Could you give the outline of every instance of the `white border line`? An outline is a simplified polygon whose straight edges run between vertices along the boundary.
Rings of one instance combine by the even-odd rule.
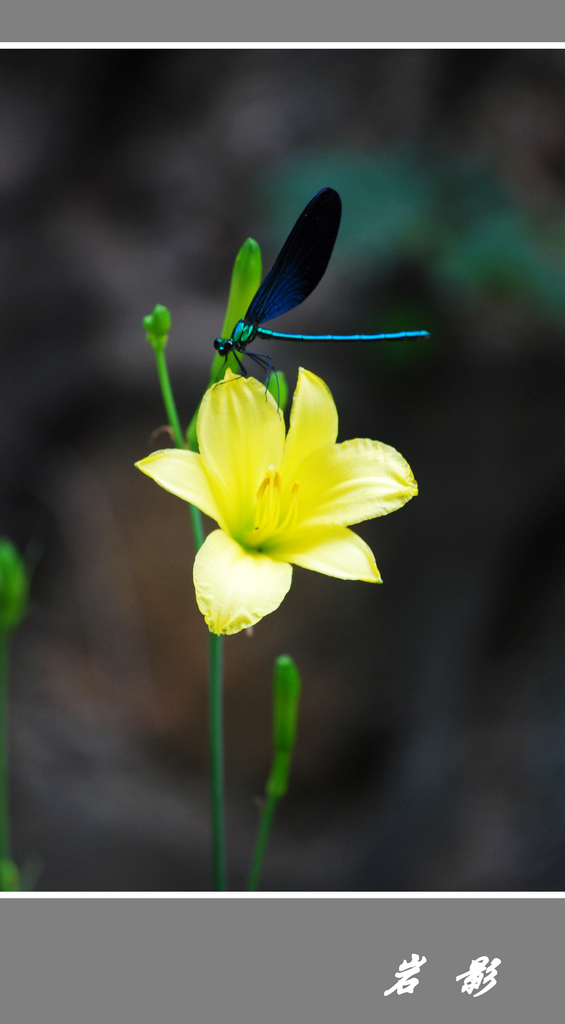
[[[253,50],[258,49],[299,50],[325,49],[342,50],[386,50],[401,49],[434,50],[557,50],[565,48],[565,41],[531,42],[480,42],[472,41],[426,42],[395,41],[389,42],[372,41],[354,42],[289,42],[273,41],[255,42],[189,41],[101,42],[97,41],[53,42],[13,41],[15,42],[0,42],[0,50],[24,49],[60,49],[102,49],[195,50]]]
[[[141,50],[253,50],[265,48],[279,50],[391,50],[397,49],[440,50],[559,50],[565,48],[565,42],[417,42],[259,42],[255,43],[239,42],[55,42],[0,42],[0,50],[75,50]],[[26,892],[0,893],[0,899],[364,899],[565,899],[565,892],[337,892],[274,892],[258,893],[236,892]]]
[[[90,892],[73,891],[71,892],[16,892],[0,894],[0,899],[129,899],[325,899],[395,900],[464,899],[530,899],[565,899],[565,892],[560,891],[542,892],[478,892],[474,891],[450,892],[441,891],[423,892],[283,892],[258,892],[254,893],[242,892],[162,892],[112,891]]]

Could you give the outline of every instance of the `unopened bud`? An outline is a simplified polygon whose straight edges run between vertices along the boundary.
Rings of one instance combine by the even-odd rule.
[[[280,409],[284,412],[287,406],[289,393],[285,375],[281,370],[277,371],[272,371],[269,378],[268,389],[277,402]]]
[[[294,661],[290,656],[279,656],[276,661],[273,684],[274,688],[273,729],[274,759],[266,789],[267,795],[279,798],[287,793],[293,749],[295,744],[301,684],[300,676]]]
[[[171,316],[169,310],[164,305],[157,304],[152,313],[143,318],[143,325],[146,331],[146,335],[147,339],[154,349],[161,349],[165,347],[171,327]]]
[[[28,596],[28,579],[23,560],[14,545],[8,539],[2,538],[0,542],[0,631],[9,632],[17,627],[26,611]]]
[[[10,859],[2,859],[0,862],[0,892],[20,891],[20,878],[18,870],[15,864]]]
[[[241,247],[236,257],[233,268],[226,314],[220,338],[229,339],[238,321],[244,317],[261,282],[262,270],[262,261],[260,247],[254,239],[248,238]]]

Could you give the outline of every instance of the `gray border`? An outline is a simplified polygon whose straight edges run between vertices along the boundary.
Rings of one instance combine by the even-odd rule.
[[[565,907],[560,898],[374,899],[364,897],[284,900],[148,899],[3,899],[0,934],[0,1009],[8,1024],[75,1024],[175,1022],[269,1024],[306,1020],[308,1024],[376,1021],[463,1024],[469,1021],[528,1024],[537,1019],[549,1024],[562,1020],[561,964],[565,935]],[[288,4],[266,17],[249,8],[210,4],[190,10],[136,6],[133,20],[123,4],[114,5],[110,16],[97,5],[38,4],[12,6],[3,18],[5,42],[28,38],[33,26],[33,41],[62,42],[89,38],[100,42],[184,39],[213,39],[221,23],[223,37],[230,42],[264,39],[290,39]],[[349,5],[327,11],[323,21],[324,36],[347,41],[372,38],[377,27],[382,40],[400,39],[409,23],[412,38],[441,41],[434,29],[434,12],[441,14],[443,38],[480,39],[481,14],[473,4],[457,11],[401,4],[353,14]],[[523,5],[512,9],[512,29],[516,40],[543,41],[560,37],[559,11]],[[454,976],[466,970],[472,957],[500,957],[499,984],[479,1000],[461,992]],[[384,998],[400,962],[414,953],[426,956],[417,990]],[[309,7],[300,14],[300,41],[319,41],[321,28]],[[491,41],[509,31],[498,5],[482,23]]]
[[[99,1024],[103,1022],[158,1024],[285,1024],[306,1021],[310,1024],[401,1024],[466,1024],[472,1022],[507,1024],[556,1024],[562,1020],[562,964],[565,945],[565,904],[556,898],[345,898],[224,899],[220,898],[11,899],[3,901],[0,935],[0,1004],[3,1019],[10,1024]],[[479,998],[462,990],[455,977],[468,970],[471,960],[484,955],[501,960],[496,986]],[[416,990],[384,997],[402,960],[410,960],[413,953],[426,957]]]
[[[206,3],[167,1],[156,4],[143,0],[116,0],[112,3],[78,4],[72,0],[12,0],[2,14],[2,42],[66,43],[83,41],[115,43],[140,42],[201,42],[256,43],[282,41],[293,43],[339,42],[399,42],[407,38],[414,43],[448,43],[459,40],[502,44],[508,42],[557,42],[563,39],[563,20],[559,5],[547,0],[533,4],[517,0],[511,3],[494,0],[470,4],[447,3],[443,0],[399,0],[395,3],[368,3],[364,0],[346,4],[333,0],[269,4],[253,0],[210,0]]]

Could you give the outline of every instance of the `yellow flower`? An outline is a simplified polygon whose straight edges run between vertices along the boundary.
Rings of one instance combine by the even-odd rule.
[[[247,628],[278,607],[290,588],[293,564],[340,578],[382,582],[370,547],[347,526],[394,511],[418,492],[409,464],[394,448],[365,438],[336,443],[339,417],[328,386],[311,372],[300,369],[286,438],[284,420],[273,398],[256,379],[233,375],[228,369],[225,380],[207,391],[201,404],[197,427],[200,454],[184,450],[161,450],[135,464],[167,490],[192,503],[218,523],[197,554],[193,568],[197,604],[211,632],[228,635]]]

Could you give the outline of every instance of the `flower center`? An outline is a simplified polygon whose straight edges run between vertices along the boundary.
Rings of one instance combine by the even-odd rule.
[[[270,465],[257,492],[257,503],[253,530],[249,536],[249,540],[253,547],[259,547],[267,540],[295,526],[298,514],[297,499],[296,495],[299,488],[299,482],[295,481],[292,486],[289,499],[282,501],[282,477],[280,473],[274,466]]]

